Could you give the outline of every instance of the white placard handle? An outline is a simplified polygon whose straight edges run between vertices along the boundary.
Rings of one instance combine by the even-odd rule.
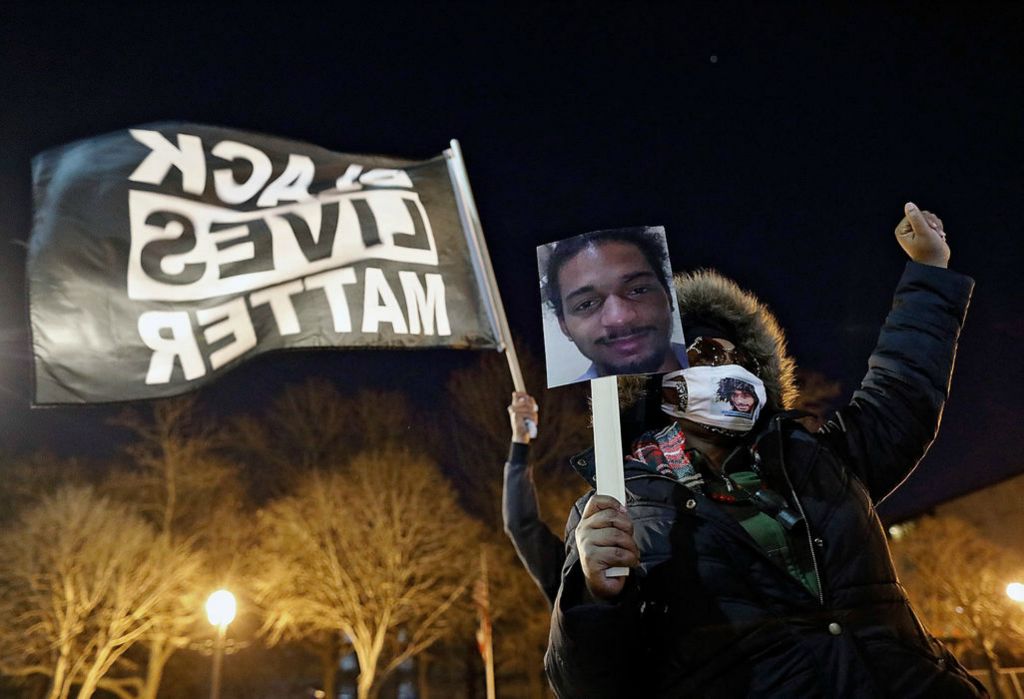
[[[596,471],[596,493],[604,495],[609,495],[624,504],[626,500],[623,467],[623,457],[620,421],[617,378],[614,376],[591,379],[591,395]],[[605,573],[607,577],[620,577],[629,575],[629,569],[625,567],[608,568]]]

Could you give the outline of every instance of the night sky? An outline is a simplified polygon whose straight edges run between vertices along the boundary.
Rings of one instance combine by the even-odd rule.
[[[0,318],[0,449],[23,451],[46,446],[68,455],[105,456],[116,448],[121,434],[103,425],[113,408],[30,409],[31,368],[24,284],[24,242],[31,228],[31,156],[50,147],[139,124],[170,119],[223,125],[306,141],[337,151],[417,158],[436,155],[455,137],[461,141],[502,295],[518,342],[540,355],[542,346],[534,247],[588,230],[635,225],[665,225],[675,268],[715,267],[757,293],[780,317],[799,365],[841,381],[845,395],[857,387],[905,260],[892,234],[907,199],[942,216],[952,250],[951,267],[977,280],[940,437],[914,477],[883,509],[890,519],[913,514],[952,494],[976,489],[1024,470],[1019,394],[1024,390],[1024,303],[1020,289],[1024,87],[1024,3],[936,9],[937,3],[899,4],[899,10],[846,2],[826,10],[817,3],[703,4],[557,4],[502,10],[488,4],[281,4],[276,12],[164,4],[151,10],[89,4],[75,10],[19,5],[0,12]],[[203,393],[208,402],[224,410],[270,398],[281,383],[324,374],[344,386],[410,390],[426,411],[443,388],[447,370],[473,362],[471,353],[360,352],[281,354],[244,365]]]

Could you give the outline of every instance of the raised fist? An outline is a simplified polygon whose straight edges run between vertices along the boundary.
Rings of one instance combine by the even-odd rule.
[[[513,392],[511,402],[508,407],[508,412],[510,417],[513,442],[528,444],[532,437],[536,437],[536,427],[538,423],[538,405],[532,396],[524,392]],[[531,434],[530,422],[534,426]]]
[[[919,263],[945,268],[948,266],[950,251],[941,219],[931,212],[920,210],[914,203],[908,202],[905,206],[905,215],[895,229],[895,235],[901,246],[912,260]]]

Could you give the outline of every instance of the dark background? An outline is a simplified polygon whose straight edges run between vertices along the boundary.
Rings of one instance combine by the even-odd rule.
[[[542,349],[534,246],[596,228],[664,224],[675,268],[713,266],[755,291],[778,313],[799,364],[841,381],[846,395],[857,386],[905,259],[891,233],[908,199],[944,218],[956,268],[978,281],[941,434],[916,475],[885,507],[889,518],[911,515],[952,494],[978,488],[1024,470],[1020,396],[1024,387],[1021,245],[1024,4],[1010,3],[937,8],[938,3],[882,4],[796,3],[714,4],[568,3],[499,10],[495,4],[281,4],[276,12],[170,4],[149,8],[109,5],[8,7],[0,15],[0,449],[20,451],[42,448],[97,457],[112,453],[124,435],[104,424],[113,407],[30,409],[31,366],[25,307],[23,242],[31,229],[30,158],[37,152],[70,141],[156,120],[179,119],[265,132],[346,152],[428,158],[458,138],[462,144],[498,280],[517,341],[539,355]],[[218,410],[260,405],[284,382],[322,374],[345,386],[407,389],[423,410],[436,409],[448,370],[474,361],[472,352],[360,352],[283,354],[246,363],[203,394]]]

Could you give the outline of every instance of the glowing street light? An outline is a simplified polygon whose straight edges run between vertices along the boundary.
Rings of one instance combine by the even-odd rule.
[[[208,618],[211,624],[225,629],[233,620],[236,614],[237,608],[236,600],[233,594],[226,590],[221,589],[211,594],[206,603],[205,607]]]
[[[234,595],[228,591],[222,589],[211,594],[206,603],[205,607],[208,618],[211,624],[217,627],[217,635],[214,648],[212,677],[211,678],[211,699],[219,699],[220,695],[221,671],[227,626],[232,622],[236,615],[237,605]]]
[[[1006,594],[1013,600],[1019,602],[1024,602],[1024,583],[1018,582],[1013,582],[1006,586]]]

